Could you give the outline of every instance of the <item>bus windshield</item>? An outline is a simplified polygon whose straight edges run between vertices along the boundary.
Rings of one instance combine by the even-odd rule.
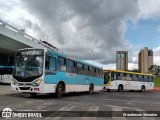
[[[13,73],[14,76],[21,77],[26,77],[24,78],[29,77],[40,76],[42,74],[43,70],[44,53],[44,51],[42,50],[38,50],[28,49],[30,50],[26,50],[18,51],[15,57],[15,65]]]

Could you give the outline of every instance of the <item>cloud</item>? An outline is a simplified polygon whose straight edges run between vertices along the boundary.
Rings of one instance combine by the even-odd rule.
[[[138,2],[140,11],[139,15],[140,19],[154,19],[152,18],[156,19],[154,18],[160,18],[160,14],[159,13],[160,9],[159,5],[160,7],[160,1],[158,0],[139,0]]]
[[[154,60],[154,64],[159,65],[160,65],[160,59],[159,61],[160,55],[160,46],[156,47],[154,50],[153,48]]]
[[[128,50],[128,44],[124,37],[125,29],[126,31],[125,22],[127,20],[134,20],[137,16],[139,11],[138,4],[136,0],[132,1],[124,0],[120,1],[114,0],[103,0],[99,1],[95,0],[69,0],[67,1],[63,0],[59,1],[55,0],[37,1],[38,0],[31,1],[33,0],[26,0],[28,1],[23,1],[23,5],[27,11],[28,11],[39,21],[41,26],[40,29],[42,31],[38,31],[42,38],[42,39],[46,39],[47,34],[48,36],[49,42],[56,46],[70,56],[76,57],[85,60],[92,60],[92,56],[91,49],[95,50],[94,51],[95,61],[99,62],[103,64],[111,64],[115,63],[115,55],[117,50]]]
[[[146,6],[151,3],[145,1],[142,5],[143,0],[134,0],[130,1],[126,0],[99,0],[61,0],[60,1],[54,0],[47,0],[43,1],[35,0],[9,0],[4,2],[0,0],[0,17],[4,20],[11,24],[20,29],[26,28],[26,32],[39,39],[46,40],[52,44],[57,47],[69,56],[71,56],[85,60],[89,61],[93,61],[93,53],[94,55],[94,60],[101,65],[107,67],[115,68],[116,56],[116,51],[121,50],[129,51],[129,65],[131,69],[137,64],[137,60],[138,52],[135,52],[135,49],[140,48],[139,46],[135,46],[129,43],[124,37],[124,35],[127,29],[126,26],[126,21],[130,21],[134,22],[137,21],[137,18],[146,18],[151,17],[152,13],[156,13],[155,15],[159,15],[157,13],[158,7],[156,7],[156,10],[151,13],[149,11],[145,12],[147,8]],[[91,52],[92,49],[95,52]]]
[[[154,64],[159,65],[160,65],[160,59],[159,61],[160,55],[160,46],[157,46],[154,50],[153,48],[154,60]]]
[[[154,56],[160,56],[160,46],[157,46],[157,47],[153,49]]]

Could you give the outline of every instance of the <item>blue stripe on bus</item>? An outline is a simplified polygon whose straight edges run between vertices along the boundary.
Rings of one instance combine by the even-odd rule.
[[[14,68],[14,66],[0,66],[0,68]]]
[[[60,81],[64,81],[66,83],[64,84],[68,84],[83,85],[88,85],[92,83],[97,86],[103,86],[103,82],[102,78],[95,77],[83,75],[72,74],[63,72],[57,72],[56,75],[45,75],[44,82],[48,84],[56,84]]]

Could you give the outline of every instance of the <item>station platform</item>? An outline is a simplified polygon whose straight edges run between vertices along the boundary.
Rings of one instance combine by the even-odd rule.
[[[0,95],[11,94],[12,92],[11,93],[11,88],[10,84],[6,84],[2,83],[4,84],[0,84]]]

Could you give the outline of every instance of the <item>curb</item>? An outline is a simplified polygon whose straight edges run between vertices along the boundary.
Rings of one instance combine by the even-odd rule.
[[[153,91],[160,91],[160,87],[154,87]]]

